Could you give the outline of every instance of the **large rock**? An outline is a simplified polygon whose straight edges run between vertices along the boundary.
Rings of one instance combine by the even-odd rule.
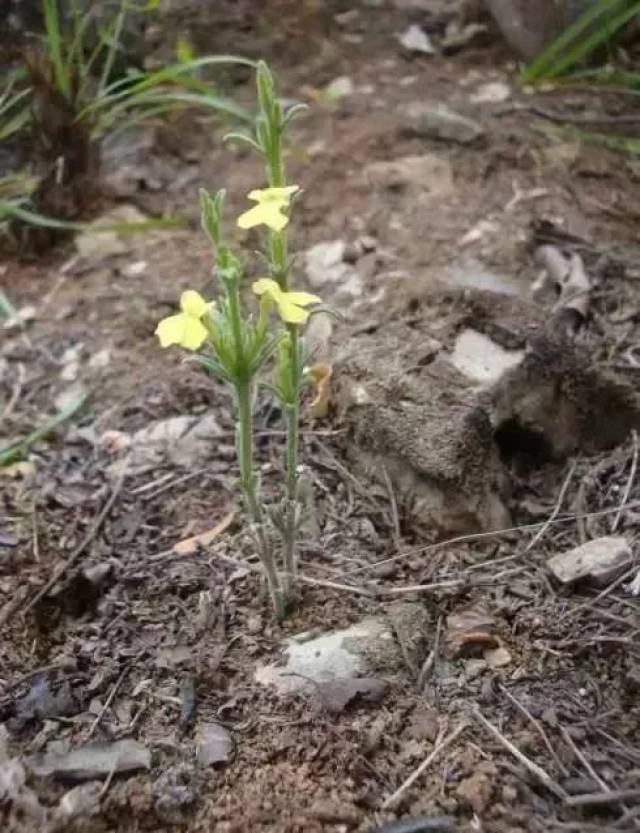
[[[495,444],[489,414],[480,404],[473,385],[442,356],[433,361],[433,340],[426,339],[423,332],[406,326],[384,332],[386,337],[359,338],[357,349],[347,347],[348,354],[338,362],[338,403],[352,429],[348,450],[356,466],[367,476],[392,481],[398,502],[409,507],[418,520],[446,531],[465,532],[509,526],[509,516],[503,501],[507,479]]]
[[[502,528],[511,525],[506,507],[510,466],[522,471],[580,452],[593,453],[620,445],[634,428],[640,429],[639,396],[625,381],[596,367],[589,353],[565,336],[543,308],[513,296],[474,290],[436,292],[432,291],[409,301],[410,315],[391,306],[374,329],[345,340],[334,363],[332,398],[348,430],[347,451],[363,479],[377,479],[385,489],[391,480],[397,502],[417,520],[448,534]]]
[[[548,567],[558,581],[565,585],[585,579],[590,579],[592,583],[598,586],[606,586],[628,568],[633,562],[633,555],[627,540],[621,536],[605,536],[588,542],[571,550],[554,555],[548,562]]]

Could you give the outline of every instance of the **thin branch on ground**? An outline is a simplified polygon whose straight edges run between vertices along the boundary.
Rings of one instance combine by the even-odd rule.
[[[129,668],[125,667],[114,684],[102,708],[92,724],[87,735],[87,740],[91,738],[102,719],[104,715],[111,705],[120,686]]]
[[[122,463],[120,472],[109,497],[84,538],[63,564],[56,569],[51,577],[26,605],[23,611],[23,615],[29,613],[50,591],[60,579],[79,559],[96,536],[119,496],[128,471],[128,457]],[[20,598],[5,607],[0,613],[0,628],[4,625],[18,609],[23,602]]]
[[[561,729],[561,733],[565,741],[571,749],[576,757],[581,763],[588,774],[600,787],[605,792],[612,792],[609,787],[597,773],[584,755],[579,749],[573,740],[568,730],[563,726]]]
[[[427,656],[420,670],[417,681],[417,686],[419,691],[424,692],[428,678],[437,660],[443,621],[443,616],[439,615],[437,623],[436,632],[432,649]]]
[[[491,723],[485,717],[477,707],[472,712],[473,717],[484,726],[487,731],[524,766],[551,792],[564,802],[569,796],[566,791],[539,765],[532,761],[512,743]]]
[[[392,529],[394,547],[400,548],[402,537],[397,502],[393,485],[386,467],[382,466],[382,472],[389,498],[393,524]]]
[[[570,774],[555,751],[544,729],[541,724],[526,708],[503,684],[499,684],[499,688],[502,692],[530,723],[537,731],[554,760],[559,769],[565,777]]]
[[[577,465],[577,459],[573,459],[572,463],[558,495],[554,508],[550,516],[534,536],[524,550],[525,554],[531,551],[540,541],[544,536],[557,517],[560,511]]]
[[[344,574],[351,575],[368,569],[372,570],[417,555],[426,554],[439,549],[462,543],[469,543],[503,537],[504,535],[536,530],[549,524],[549,518],[543,522],[539,522],[491,531],[467,534],[448,539],[431,544],[409,549],[388,558],[349,570]],[[579,515],[574,513],[554,518],[551,524],[574,523],[579,520],[603,517],[618,512],[619,506],[609,508]],[[640,499],[627,504],[626,509],[640,509]],[[514,560],[521,557],[521,552],[500,560]],[[493,559],[489,559],[481,565],[474,565],[474,569],[493,563]]]
[[[590,608],[598,602],[605,598],[637,572],[638,566],[636,564],[616,579],[596,596],[592,599],[580,604],[563,614],[557,621],[559,623],[581,611]]]
[[[460,734],[467,728],[468,724],[464,721],[453,731],[447,736],[443,738],[444,732],[440,732],[433,749],[425,759],[403,783],[398,789],[383,802],[382,807],[383,810],[387,809],[396,803],[402,796],[429,767],[442,752],[455,741]]]
[[[631,801],[640,799],[640,789],[636,788],[594,793],[589,793],[573,796],[568,796],[565,802],[568,807],[587,807],[602,806],[627,801]]]
[[[616,531],[622,517],[623,512],[629,500],[630,495],[635,479],[637,470],[639,451],[638,435],[636,431],[632,431],[633,447],[632,461],[629,475],[618,512],[613,522],[611,529],[612,534]]]

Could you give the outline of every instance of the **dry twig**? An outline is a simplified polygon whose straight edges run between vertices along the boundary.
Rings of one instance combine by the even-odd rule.
[[[429,767],[435,760],[467,727],[467,723],[463,722],[452,732],[448,736],[443,738],[443,732],[440,733],[432,750],[425,759],[396,791],[383,802],[382,809],[387,809],[398,801],[398,800],[415,782]]]
[[[638,436],[636,430],[632,431],[633,449],[632,461],[628,480],[625,489],[621,503],[611,528],[612,533],[616,531],[622,516],[624,509],[628,502],[632,487],[635,480],[637,470],[639,450]]]
[[[477,707],[472,712],[473,717],[483,725],[502,746],[506,749],[541,782],[544,786],[561,800],[564,801],[569,797],[565,790],[541,767],[527,757],[505,737],[502,734],[496,727],[487,720]]]
[[[119,495],[125,480],[128,468],[128,458],[123,461],[120,473],[114,485],[110,495],[85,537],[71,554],[65,562],[56,569],[51,577],[27,604],[23,612],[24,616],[35,607],[50,591],[70,567],[75,564],[96,536],[116,501]],[[21,605],[22,600],[18,598],[7,605],[0,612],[0,627],[6,623]]]
[[[513,696],[503,684],[499,684],[499,687],[502,692],[533,726],[541,737],[547,748],[561,772],[567,777],[568,771],[556,753],[544,729],[540,723],[515,696]]]
[[[552,513],[526,547],[524,553],[530,552],[536,544],[538,544],[557,517],[559,513],[577,465],[577,460],[573,460],[568,473],[561,488]]]

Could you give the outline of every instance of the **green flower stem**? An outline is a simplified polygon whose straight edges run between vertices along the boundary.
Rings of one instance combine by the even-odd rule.
[[[264,530],[264,515],[257,489],[257,479],[254,473],[253,454],[253,424],[251,388],[250,383],[239,383],[235,387],[238,415],[237,450],[240,472],[240,483],[249,515],[256,529],[261,552],[261,559],[265,573],[276,617],[280,620],[284,619],[286,613],[284,596],[270,545]]]
[[[260,555],[277,619],[285,618],[285,602],[271,547],[264,528],[264,513],[258,492],[257,481],[254,470],[253,449],[253,418],[251,381],[247,378],[240,309],[239,291],[237,281],[227,284],[227,295],[229,310],[239,372],[235,387],[238,416],[238,429],[236,438],[237,454],[240,471],[240,483],[249,515],[256,529],[260,551]]]
[[[288,291],[288,277],[287,248],[286,235],[282,232],[272,232],[270,236],[270,248],[271,264],[274,278],[280,286],[283,291]]]
[[[297,527],[297,496],[299,440],[299,418],[300,414],[298,393],[300,374],[300,348],[298,326],[288,323],[287,328],[290,338],[290,360],[291,390],[295,392],[292,402],[284,403],[286,432],[286,504],[283,535],[283,559],[289,588],[295,577],[297,570],[296,535]],[[288,272],[286,235],[282,232],[272,232],[270,239],[270,245],[273,273],[283,291],[288,291]]]
[[[283,538],[283,559],[288,582],[293,582],[297,572],[297,554],[296,550],[297,518],[298,466],[299,442],[299,398],[297,392],[292,403],[285,404],[286,434],[286,497],[285,530]],[[298,388],[299,372],[299,349],[297,327],[289,324],[289,329],[291,340],[291,372],[296,392]]]
[[[290,389],[293,393],[290,401],[282,403],[284,408],[286,429],[286,492],[283,531],[283,559],[286,576],[285,588],[289,591],[297,570],[296,546],[299,436],[299,394],[301,370],[300,365],[300,345],[298,327],[288,323],[287,328],[290,338]],[[265,66],[265,73],[268,77],[263,79],[263,94],[260,99],[267,124],[269,140],[264,147],[269,187],[286,187],[286,177],[282,151],[282,136],[285,125],[280,105],[275,103],[275,93],[270,75]],[[269,243],[272,275],[284,292],[289,290],[289,268],[286,231],[271,231]],[[270,97],[273,103],[267,102]]]

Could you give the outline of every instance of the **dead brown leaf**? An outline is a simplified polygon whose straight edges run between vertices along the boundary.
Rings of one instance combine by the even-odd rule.
[[[318,363],[311,366],[308,372],[314,386],[314,390],[315,396],[309,406],[309,412],[312,417],[318,419],[322,419],[328,416],[331,399],[331,385],[332,367],[324,363]]]
[[[206,547],[229,528],[234,519],[237,511],[233,508],[221,521],[212,528],[206,531],[182,540],[174,545],[173,550],[176,554],[183,555],[192,555],[196,553],[200,547]]]

